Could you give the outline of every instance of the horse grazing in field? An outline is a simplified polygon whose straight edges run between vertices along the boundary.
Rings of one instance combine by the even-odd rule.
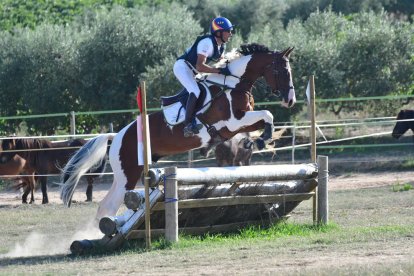
[[[397,139],[401,137],[406,131],[410,129],[414,132],[414,110],[400,110],[400,111],[397,116],[397,122],[393,129],[392,134],[393,137]],[[406,120],[411,120],[409,119],[413,119],[413,121],[403,121]]]
[[[15,155],[14,157],[5,163],[0,163],[0,176],[8,176],[5,178],[16,178],[20,181],[16,186],[17,189],[24,188],[24,192],[22,196],[22,203],[27,203],[27,198],[29,193],[31,193],[30,203],[34,203],[34,194],[35,182],[36,180],[34,171],[28,171],[23,168],[25,168],[26,160],[22,158],[18,155]],[[17,176],[20,174],[25,174],[29,176]],[[17,177],[11,177],[15,175]]]
[[[43,139],[25,139],[7,138],[2,141],[2,150],[0,158],[2,164],[6,164],[18,156],[26,161],[23,170],[37,175],[35,179],[41,183],[42,197],[42,204],[45,204],[49,202],[47,192],[47,174],[56,174],[61,172],[61,168],[63,168],[71,157],[77,150],[79,148],[86,144],[87,141],[83,139],[77,139],[57,142],[53,142]],[[88,187],[86,193],[87,197],[87,201],[92,201],[93,178],[98,176],[87,176]],[[33,186],[31,182],[24,182],[20,185],[23,186],[27,183],[30,187],[26,187],[22,199],[24,202],[27,197],[27,193],[31,191],[33,197],[33,191],[35,187],[33,180]],[[101,162],[99,167],[96,172],[102,172],[106,162]],[[35,201],[33,198],[31,202]]]
[[[149,114],[149,128],[151,145],[152,161],[155,162],[161,158],[166,156],[185,152],[193,149],[205,147],[215,141],[224,141],[241,132],[247,132],[264,129],[263,134],[255,141],[261,150],[271,138],[273,130],[273,115],[267,110],[254,111],[252,88],[258,78],[263,76],[272,93],[282,97],[282,106],[287,107],[293,106],[296,100],[288,57],[293,49],[289,48],[283,51],[272,51],[261,45],[253,44],[244,46],[229,61],[227,66],[234,76],[225,76],[217,74],[209,74],[205,76],[205,84],[211,92],[211,99],[199,105],[203,107],[210,106],[197,112],[197,123],[203,125],[198,134],[191,137],[183,137],[183,123],[174,125],[168,124],[162,111]],[[96,217],[97,221],[104,216],[111,216],[116,214],[122,202],[126,191],[134,189],[138,181],[142,185],[142,178],[143,166],[138,166],[137,149],[137,124],[134,120],[115,135],[105,134],[92,139],[75,154],[65,167],[61,175],[62,183],[61,197],[65,205],[70,206],[72,196],[80,176],[93,165],[100,162],[105,154],[108,140],[113,140],[109,152],[109,159],[114,175],[113,183],[105,198],[101,201]],[[225,66],[224,62],[217,66]]]

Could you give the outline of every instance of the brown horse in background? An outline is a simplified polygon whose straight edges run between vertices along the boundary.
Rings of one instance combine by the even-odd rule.
[[[227,66],[232,75],[226,76],[215,74],[205,74],[205,85],[209,88],[211,95],[211,100],[206,103],[201,103],[202,106],[211,105],[206,110],[197,112],[197,123],[203,125],[198,134],[191,137],[183,137],[184,124],[180,123],[173,125],[167,124],[163,112],[156,112],[149,115],[149,133],[151,144],[152,161],[155,162],[163,157],[188,151],[194,149],[205,147],[215,140],[222,141],[229,139],[238,133],[264,129],[263,133],[255,142],[259,150],[264,148],[266,144],[270,142],[273,130],[273,116],[268,110],[254,110],[251,104],[253,96],[253,86],[261,76],[270,88],[268,91],[282,98],[281,105],[287,108],[294,106],[296,99],[288,57],[294,48],[289,48],[283,51],[272,51],[262,45],[251,44],[242,46],[235,56],[229,58],[227,65],[225,60],[217,66]],[[134,120],[115,135],[109,134],[104,134],[92,139],[75,154],[64,168],[61,178],[63,186],[61,193],[61,197],[66,205],[70,205],[73,194],[80,177],[92,166],[99,163],[105,155],[108,141],[113,140],[109,152],[109,159],[114,175],[114,181],[105,198],[101,201],[96,217],[97,221],[104,216],[112,216],[116,214],[123,200],[126,191],[134,189],[137,183],[143,184],[141,178],[143,170],[143,166],[138,165],[137,140],[137,124]]]
[[[18,155],[16,155],[6,163],[0,163],[0,176],[8,176],[2,178],[12,179],[16,179],[20,182],[15,186],[17,189],[24,188],[24,192],[22,196],[22,203],[27,203],[27,197],[30,192],[31,194],[30,204],[34,202],[34,194],[35,182],[36,180],[34,171],[25,171],[26,160],[22,158]],[[26,176],[17,176],[20,174],[28,175]]]
[[[47,192],[47,174],[59,174],[68,161],[75,152],[87,142],[85,139],[77,139],[65,141],[53,142],[43,139],[26,139],[22,138],[18,139],[14,138],[7,138],[2,141],[2,151],[0,158],[2,164],[6,164],[12,161],[18,156],[26,161],[23,170],[30,173],[37,173],[36,180],[41,183],[42,199],[42,204],[45,204],[49,202]],[[88,175],[86,177],[88,184],[86,192],[87,201],[92,201],[93,179],[98,176]],[[25,189],[22,200],[25,201],[30,190],[33,196],[33,191],[35,187],[33,178],[33,181],[25,181],[19,186],[26,186]],[[98,170],[90,173],[101,172],[105,167],[105,159],[97,169]],[[30,201],[33,202],[34,198]]]
[[[403,109],[405,110],[400,110],[400,111],[397,116],[397,120],[396,124],[393,129],[392,134],[393,138],[399,139],[403,134],[409,130],[412,130],[414,133],[414,110],[413,110]]]

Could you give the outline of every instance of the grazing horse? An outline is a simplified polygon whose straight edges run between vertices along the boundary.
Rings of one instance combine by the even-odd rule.
[[[397,116],[397,122],[392,132],[392,136],[397,139],[401,137],[406,131],[410,129],[414,132],[414,110],[400,110],[400,111]],[[405,120],[409,120],[412,119],[412,121],[403,121]]]
[[[26,161],[23,169],[24,171],[37,174],[36,179],[41,183],[42,197],[42,204],[45,204],[49,202],[47,192],[47,174],[60,173],[61,168],[67,163],[70,158],[81,146],[85,145],[87,141],[83,139],[77,139],[57,142],[53,142],[43,139],[25,139],[7,138],[2,141],[2,149],[3,151],[0,156],[1,163],[6,164],[18,156]],[[98,176],[89,176],[87,178],[88,185],[86,193],[87,197],[87,201],[92,201],[93,178]],[[24,202],[28,193],[34,190],[34,182],[26,181],[21,184],[23,187],[26,183],[30,185],[26,188],[22,199]],[[102,162],[96,172],[102,172],[106,162]]]
[[[282,97],[282,106],[287,107],[293,106],[296,100],[288,56],[294,48],[289,48],[283,51],[272,51],[261,45],[256,44],[244,45],[229,61],[227,65],[233,76],[226,76],[215,74],[207,74],[206,76],[211,94],[210,107],[203,113],[198,113],[196,120],[204,126],[197,135],[190,137],[183,137],[183,124],[170,125],[166,123],[163,112],[157,112],[149,114],[149,126],[152,161],[155,162],[161,158],[166,156],[185,152],[193,149],[205,147],[216,139],[221,141],[229,139],[240,132],[247,132],[264,129],[263,134],[255,141],[261,150],[271,138],[273,130],[273,115],[267,110],[254,111],[252,105],[253,99],[252,88],[258,78],[263,77],[273,93]],[[109,159],[114,175],[113,184],[105,197],[101,202],[96,217],[97,221],[104,216],[111,216],[116,214],[122,202],[126,191],[134,189],[138,181],[142,186],[142,178],[143,166],[138,166],[137,149],[137,124],[134,120],[115,135],[106,134],[93,138],[75,154],[64,168],[61,176],[62,184],[61,197],[65,205],[70,206],[72,196],[81,175],[94,164],[99,163],[105,153],[108,140],[113,140],[109,152]],[[225,66],[224,62],[217,66]]]

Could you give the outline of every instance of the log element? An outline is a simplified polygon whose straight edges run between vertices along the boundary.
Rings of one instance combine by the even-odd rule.
[[[275,181],[298,180],[303,180],[315,178],[318,172],[316,164],[300,164],[296,165],[263,165],[234,167],[217,167],[195,168],[181,168],[177,170],[177,179],[180,184],[194,185],[207,184],[229,183],[240,182],[258,182]],[[162,172],[162,169],[157,169],[162,173],[153,173],[154,178],[151,178],[152,181],[160,182],[157,177],[161,177],[166,174]]]
[[[130,190],[125,193],[124,199],[124,203],[127,208],[132,210],[143,209],[145,206],[145,191],[141,190]]]
[[[315,193],[309,193],[282,194],[278,195],[268,195],[246,196],[234,196],[226,197],[206,198],[194,199],[180,200],[178,203],[178,209],[199,208],[208,207],[236,205],[247,204],[272,203],[284,201],[288,202],[297,201],[301,201],[306,200],[312,197]],[[165,210],[165,204],[162,202],[157,202],[151,211],[158,211]]]

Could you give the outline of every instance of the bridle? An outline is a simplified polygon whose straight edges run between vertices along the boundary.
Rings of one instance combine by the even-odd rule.
[[[270,87],[270,92],[278,97],[281,97],[281,92],[279,88],[278,88],[280,81],[281,76],[280,78],[281,72],[277,69],[283,66],[282,62],[283,56],[280,57],[281,54],[278,52],[273,52],[272,55],[272,62],[263,68],[265,69],[265,70],[270,68],[275,79],[275,89],[272,89],[268,84],[267,87]],[[294,89],[294,87],[289,85],[287,93],[290,91],[288,90]]]

